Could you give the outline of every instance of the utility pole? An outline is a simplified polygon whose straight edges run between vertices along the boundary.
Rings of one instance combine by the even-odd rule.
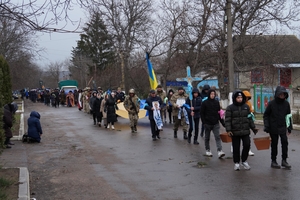
[[[234,87],[234,74],[233,55],[233,50],[232,31],[232,17],[231,8],[232,0],[226,0],[226,8],[227,26],[227,44],[228,62],[228,69],[229,73],[228,76],[229,92],[233,92],[235,88]]]
[[[121,60],[121,74],[122,78],[121,82],[121,86],[120,86],[122,90],[126,91],[125,88],[125,72],[124,67],[125,69],[124,58],[123,51],[121,51],[120,53],[119,51],[119,55]]]

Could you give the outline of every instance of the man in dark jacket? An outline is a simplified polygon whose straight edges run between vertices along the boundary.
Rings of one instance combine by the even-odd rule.
[[[119,103],[124,101],[125,99],[125,94],[121,89],[121,87],[118,87],[116,93],[116,102]]]
[[[274,100],[270,101],[265,111],[263,116],[264,122],[264,131],[270,134],[271,140],[271,161],[272,159],[271,166],[273,168],[282,168],[278,164],[276,159],[278,152],[278,141],[279,137],[281,138],[282,152],[282,161],[281,166],[287,168],[291,168],[291,165],[288,164],[286,160],[288,156],[288,144],[287,131],[290,135],[292,128],[291,126],[287,127],[286,120],[286,116],[291,113],[290,105],[288,101],[285,100],[288,98],[288,93],[284,86],[278,86],[275,91],[275,96]]]
[[[3,123],[3,127],[5,135],[5,140],[4,144],[6,147],[7,148],[11,148],[10,144],[11,145],[15,145],[9,140],[13,137],[11,129],[13,125],[13,114],[17,111],[18,107],[16,103],[12,102],[14,103],[8,104],[7,103],[4,107]]]
[[[188,143],[191,143],[191,139],[193,130],[193,126],[195,127],[194,144],[197,145],[200,143],[197,141],[198,137],[199,130],[200,112],[201,105],[202,101],[202,99],[200,96],[199,91],[196,87],[192,92],[193,99],[191,101],[189,97],[187,98],[186,103],[190,108],[188,109],[189,111],[189,125],[188,139]]]
[[[225,156],[225,154],[222,150],[222,148],[220,136],[220,127],[219,123],[220,117],[219,112],[221,108],[220,107],[219,101],[215,99],[216,94],[216,90],[209,90],[208,95],[208,99],[203,102],[202,101],[201,109],[200,113],[202,122],[205,128],[205,140],[206,156],[207,156],[211,157],[212,155],[209,142],[210,142],[210,132],[213,131],[217,147],[218,155],[219,159],[220,158]]]
[[[247,160],[249,154],[250,146],[250,128],[256,134],[258,130],[256,129],[253,121],[251,116],[249,116],[250,112],[250,108],[246,103],[246,97],[243,92],[238,90],[233,93],[232,98],[233,104],[229,105],[226,110],[225,119],[225,126],[227,134],[232,137],[233,156],[234,166],[234,170],[240,170],[240,159],[243,159],[241,164],[247,171],[251,168],[248,163]],[[243,145],[242,155],[240,157],[240,143],[242,139]]]
[[[157,126],[155,121],[154,118],[153,109],[154,111],[153,102],[158,102],[160,106],[161,106],[163,102],[162,101],[160,97],[158,96],[157,95],[155,90],[151,90],[150,92],[150,96],[146,99],[146,104],[145,109],[148,110],[151,129],[152,137],[153,141],[160,139],[159,132],[160,134],[160,131]]]
[[[32,142],[37,142],[39,143],[41,139],[41,135],[43,134],[40,122],[40,114],[38,112],[34,111],[32,111],[29,118],[28,119],[27,123],[28,125],[28,132],[27,130],[29,140]]]
[[[200,95],[200,96],[202,99],[202,101],[205,101],[208,97],[208,91],[210,90],[210,86],[206,84],[206,85],[203,86],[202,91]],[[201,134],[200,133],[201,137],[203,137],[205,129],[205,128],[203,124],[203,123],[202,121]]]

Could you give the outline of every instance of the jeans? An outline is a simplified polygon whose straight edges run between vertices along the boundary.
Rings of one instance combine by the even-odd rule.
[[[199,130],[199,126],[200,118],[193,118],[193,117],[189,115],[189,124],[190,122],[189,127],[189,136],[191,136],[193,131],[193,127],[195,127],[194,141],[195,140],[199,139],[198,138]]]
[[[218,124],[212,125],[207,125],[206,123],[205,128],[205,146],[206,150],[210,150],[210,143],[209,145],[210,139],[210,133],[212,130],[215,138],[217,149],[217,151],[221,151],[222,149],[221,141],[220,136],[220,127],[219,122]]]

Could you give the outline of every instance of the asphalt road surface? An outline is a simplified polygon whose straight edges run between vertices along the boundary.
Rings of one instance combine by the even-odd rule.
[[[57,108],[48,107],[40,103],[25,102],[25,121],[29,116],[30,111],[35,110],[41,114],[41,121],[44,133],[40,144],[24,144],[20,142],[15,145],[25,145],[24,155],[30,174],[31,197],[41,200],[65,199],[80,200],[108,199],[145,200],[151,199],[164,200],[215,200],[219,199],[226,200],[270,199],[275,200],[295,200],[300,199],[300,165],[299,156],[300,148],[299,144],[300,140],[299,131],[294,131],[289,137],[289,157],[288,161],[292,166],[291,170],[270,168],[270,150],[257,151],[252,141],[252,151],[256,154],[248,159],[251,170],[234,171],[230,143],[222,143],[223,150],[227,155],[222,159],[217,158],[217,152],[214,138],[212,134],[210,143],[213,157],[205,157],[204,138],[199,139],[200,145],[189,144],[183,138],[182,130],[178,130],[178,139],[173,138],[172,124],[166,124],[161,135],[161,139],[157,141],[152,141],[150,131],[149,120],[145,118],[139,120],[138,133],[131,133],[128,120],[119,118],[114,131],[93,125],[92,116],[84,113],[76,108],[61,107]],[[262,126],[257,126],[260,130],[256,137],[267,136],[262,130]],[[278,162],[281,163],[281,149],[279,148]],[[225,132],[223,127],[220,132]]]

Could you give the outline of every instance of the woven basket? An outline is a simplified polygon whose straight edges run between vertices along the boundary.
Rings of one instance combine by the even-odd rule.
[[[222,133],[221,132],[220,137],[222,141],[222,142],[227,143],[233,142],[232,141],[232,140],[230,136],[229,137],[227,133]]]
[[[265,137],[255,138],[253,138],[255,146],[256,146],[257,150],[266,150],[270,148],[270,143],[271,141],[269,136]]]

